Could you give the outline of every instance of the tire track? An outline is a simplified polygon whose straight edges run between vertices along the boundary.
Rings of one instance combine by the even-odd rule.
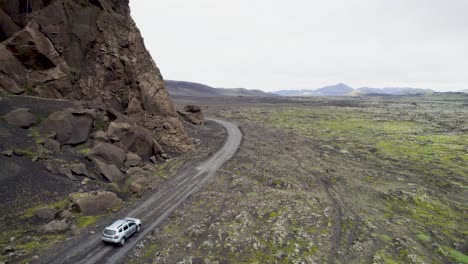
[[[227,129],[228,136],[222,148],[219,150],[208,159],[193,166],[188,166],[154,190],[154,195],[143,201],[120,213],[120,217],[126,215],[142,219],[143,227],[141,232],[131,237],[123,247],[115,247],[103,244],[100,238],[100,233],[91,236],[87,235],[83,235],[69,242],[51,256],[46,256],[37,263],[50,263],[55,264],[78,263],[82,264],[99,263],[119,263],[134,246],[150,232],[168,218],[173,211],[191,195],[198,191],[212,178],[225,162],[231,158],[237,151],[240,145],[242,138],[242,134],[237,126],[229,122],[213,119],[208,119],[219,123]]]

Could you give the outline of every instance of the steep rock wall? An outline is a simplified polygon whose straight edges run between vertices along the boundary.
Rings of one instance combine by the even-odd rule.
[[[170,150],[185,151],[189,149],[191,144],[165,88],[161,74],[145,47],[140,33],[130,15],[128,0],[0,0],[0,89],[13,94],[29,94],[58,99],[63,98],[83,101],[93,108],[100,110],[125,114],[138,123],[156,132],[159,142]]]

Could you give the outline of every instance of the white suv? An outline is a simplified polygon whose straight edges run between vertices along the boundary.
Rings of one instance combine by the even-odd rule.
[[[116,221],[111,225],[105,228],[103,232],[101,237],[104,242],[111,243],[115,243],[123,246],[128,238],[134,234],[140,231],[141,227],[141,222],[139,219],[133,218],[128,217],[128,218],[121,219]]]

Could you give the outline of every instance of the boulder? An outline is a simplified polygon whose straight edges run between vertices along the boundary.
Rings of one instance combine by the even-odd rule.
[[[109,143],[102,142],[98,144],[86,154],[86,157],[91,160],[99,160],[107,164],[111,164],[117,166],[118,169],[124,167],[124,162],[126,158],[125,151]]]
[[[14,151],[12,150],[5,150],[0,153],[6,156],[9,157],[11,157],[14,153]]]
[[[96,141],[101,142],[107,142],[108,140],[107,136],[105,132],[101,130],[98,130],[100,131],[96,131],[93,135],[93,139]]]
[[[119,146],[126,151],[132,152],[138,155],[143,158],[148,158],[154,155],[159,155],[162,151],[162,149],[149,130],[140,126],[134,125],[124,122],[111,122],[107,131],[106,134],[109,139],[114,142]]]
[[[121,205],[122,201],[115,193],[106,191],[95,191],[97,192],[79,193],[73,193],[68,196],[73,203],[73,208],[80,211],[85,215],[96,215],[104,213],[111,209]]]
[[[132,168],[127,171],[127,173],[129,177],[127,181],[127,185],[128,189],[133,193],[138,194],[144,193],[143,192],[148,189],[151,184],[155,184],[161,178],[155,177],[155,175],[149,171],[145,171],[140,168]]]
[[[91,132],[94,119],[95,119],[95,111],[90,109],[89,110],[75,109],[67,109],[63,111],[53,113],[41,124],[40,131],[46,134],[56,132],[56,140],[61,144],[76,145],[85,142],[88,138]]]
[[[134,153],[129,152],[129,153],[126,154],[126,158],[125,165],[127,167],[133,167],[137,166],[142,163],[142,160],[140,156]]]
[[[123,138],[124,134],[126,134],[134,128],[134,125],[131,124],[126,122],[111,122],[106,133],[106,138],[107,138],[113,142],[119,142]]]
[[[56,152],[60,151],[61,146],[59,142],[53,139],[49,138],[47,138],[44,142],[44,144],[43,144],[45,148],[50,150]]]
[[[110,182],[114,182],[120,180],[123,176],[123,174],[117,166],[113,164],[107,164],[97,159],[94,162],[98,171],[104,178]]]
[[[70,167],[71,170],[74,174],[87,177],[93,179],[97,179],[95,175],[88,170],[85,164],[81,163],[76,163],[78,164],[71,164]]]
[[[32,125],[34,125],[37,121],[36,117],[32,114],[31,110],[24,108],[19,108],[10,112],[5,115],[5,120],[10,124],[19,127],[24,128],[28,128]]]
[[[58,171],[61,175],[66,176],[69,180],[74,181],[78,181],[78,180],[73,174],[70,167],[66,166],[59,168]]]
[[[55,219],[58,212],[58,210],[51,208],[42,208],[35,211],[34,215],[42,219],[47,220],[53,220]]]
[[[189,105],[188,105],[184,107],[184,112],[178,111],[179,116],[186,121],[191,123],[195,125],[203,125],[204,123],[204,116],[199,106]]]
[[[65,218],[62,220],[54,220],[42,227],[42,232],[47,233],[61,233],[66,231],[70,229],[70,225]]]

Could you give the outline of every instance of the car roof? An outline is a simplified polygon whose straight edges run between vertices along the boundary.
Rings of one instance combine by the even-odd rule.
[[[105,228],[108,229],[117,229],[119,228],[124,224],[128,222],[132,222],[126,219],[120,219],[116,221],[109,226]]]

